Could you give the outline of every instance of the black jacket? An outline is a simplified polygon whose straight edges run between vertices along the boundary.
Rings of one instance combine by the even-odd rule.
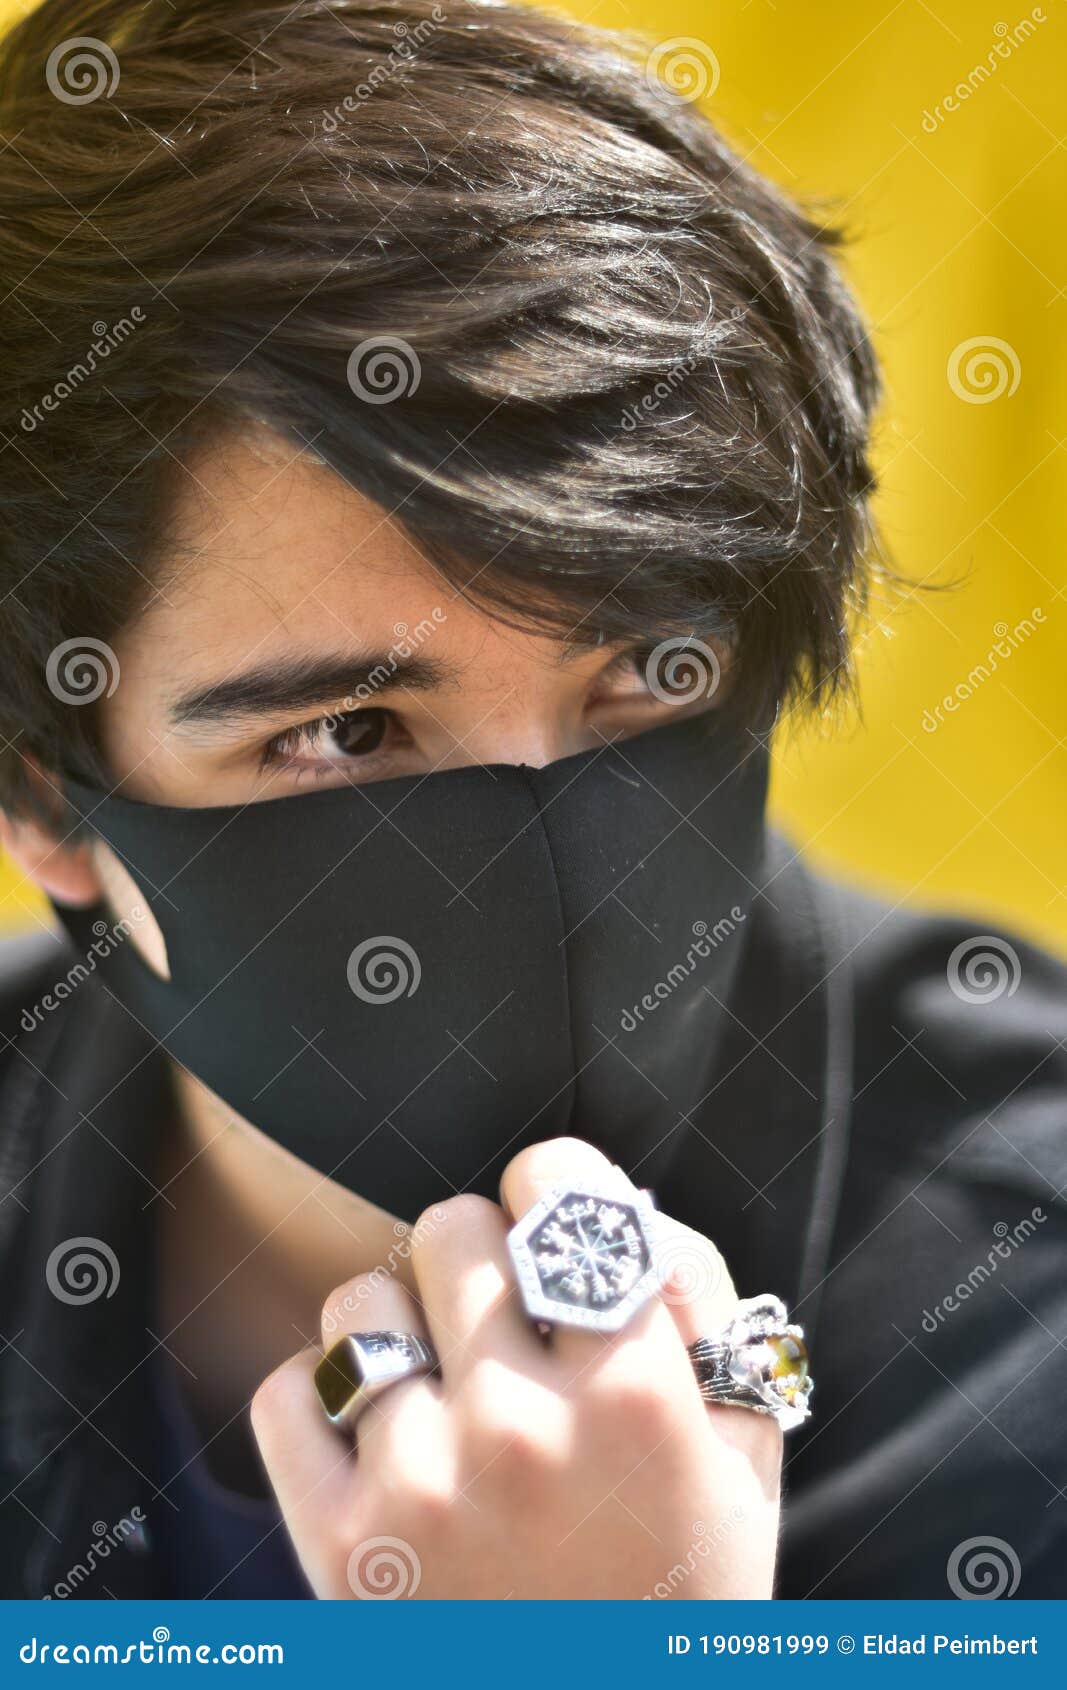
[[[784,852],[773,898],[754,910],[716,1082],[658,1196],[660,1205],[717,1240],[742,1292],[782,1294],[808,1329],[816,1383],[814,1419],[788,1442],[781,1597],[943,1597],[988,1574],[970,1540],[990,1541],[998,1578],[1022,1597],[1067,1596],[1067,1443],[1062,1434],[1067,1345],[1067,972],[1043,953],[1013,939],[1004,978],[969,1002],[949,982],[952,953],[983,926],[901,912],[814,880]],[[168,1115],[166,1062],[95,976],[79,982],[59,1009],[27,1016],[75,961],[65,941],[43,937],[0,948],[0,1336],[0,1563],[5,1597],[50,1594],[59,1582],[81,1597],[163,1596],[160,1550],[172,1513],[146,1381],[153,1329],[152,1249],[157,1135]],[[111,1296],[73,1305],[48,1289],[48,1260],[55,1247],[77,1237],[104,1241],[120,1266]],[[85,1568],[87,1552],[137,1507],[146,1526]]]

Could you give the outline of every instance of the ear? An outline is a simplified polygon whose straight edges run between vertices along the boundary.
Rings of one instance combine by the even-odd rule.
[[[67,840],[59,829],[53,830],[45,823],[29,816],[11,817],[0,811],[0,844],[24,874],[60,903],[78,907],[90,906],[101,899],[102,889],[91,843]]]

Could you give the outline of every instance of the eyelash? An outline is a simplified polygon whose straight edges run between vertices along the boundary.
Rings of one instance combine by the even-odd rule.
[[[314,748],[323,728],[330,723],[341,723],[350,717],[370,716],[369,710],[324,715],[281,731],[266,742],[261,751],[259,761],[261,771],[289,762],[303,747]],[[319,779],[338,765],[324,759],[319,766],[309,766],[305,772]],[[372,765],[379,751],[375,750],[361,755],[350,755],[349,762]],[[380,707],[374,707],[386,720],[386,730],[394,719],[391,712]],[[346,760],[342,756],[338,762]]]
[[[313,748],[324,726],[329,723],[340,723],[350,718],[371,715],[371,709],[324,715],[281,731],[266,742],[261,751],[259,761],[260,769],[264,771],[289,762],[304,747]],[[649,648],[640,647],[619,654],[602,676],[602,681],[611,677],[643,672]],[[336,762],[373,766],[380,750],[376,747],[373,751],[362,754],[341,755]],[[319,766],[309,765],[304,772],[320,779],[338,765],[324,760]],[[386,732],[395,720],[392,711],[376,705],[373,710],[385,718]]]

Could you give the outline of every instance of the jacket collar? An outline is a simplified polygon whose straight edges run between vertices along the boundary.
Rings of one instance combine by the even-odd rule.
[[[43,1585],[63,1575],[73,1542],[88,1548],[106,1506],[120,1519],[138,1499],[143,1507],[155,1491],[154,1427],[143,1409],[148,1393],[148,1360],[155,1347],[152,1223],[158,1190],[154,1176],[160,1135],[168,1117],[168,1070],[159,1052],[97,981],[82,983],[72,1000],[22,1041],[4,1078],[0,1112],[21,1153],[8,1161],[0,1203],[4,1283],[18,1287],[5,1312],[0,1396],[4,1404],[3,1452],[14,1467],[15,1494],[46,1528]],[[99,1481],[85,1501],[85,1522],[77,1528],[80,1495],[94,1476]]]

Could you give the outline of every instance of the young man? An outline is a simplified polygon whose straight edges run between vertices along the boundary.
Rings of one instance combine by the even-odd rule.
[[[785,699],[826,700],[847,673],[847,624],[862,599],[875,367],[864,331],[818,229],[742,163],[698,114],[607,38],[524,8],[472,2],[47,0],[9,35],[1,55],[3,340],[7,350],[0,716],[5,846],[55,902],[64,932],[8,947],[2,1102],[2,1556],[8,1595],[944,1596],[990,1576],[1028,1597],[1061,1594],[1067,1467],[1055,1407],[1065,1377],[1064,975],[1048,957],[962,924],[893,911],[817,882],[763,824],[769,733]],[[705,1337],[739,1355],[736,1293],[783,1298],[815,1354],[815,1416],[786,1448],[784,1532],[775,1576],[782,1434],[750,1398],[704,1403],[689,1346]],[[601,1310],[651,1237],[619,1219],[648,1187],[660,1208],[650,1271],[662,1290],[615,1334],[543,1321],[517,1281],[507,1230],[558,1189],[575,1194],[534,1249],[538,1270]],[[338,1338],[385,1331],[432,1343],[439,1364],[363,1402],[354,1442],[328,1423],[313,1370]],[[771,1319],[770,1391],[803,1396],[805,1356]],[[582,1203],[612,1190],[590,1235]]]

